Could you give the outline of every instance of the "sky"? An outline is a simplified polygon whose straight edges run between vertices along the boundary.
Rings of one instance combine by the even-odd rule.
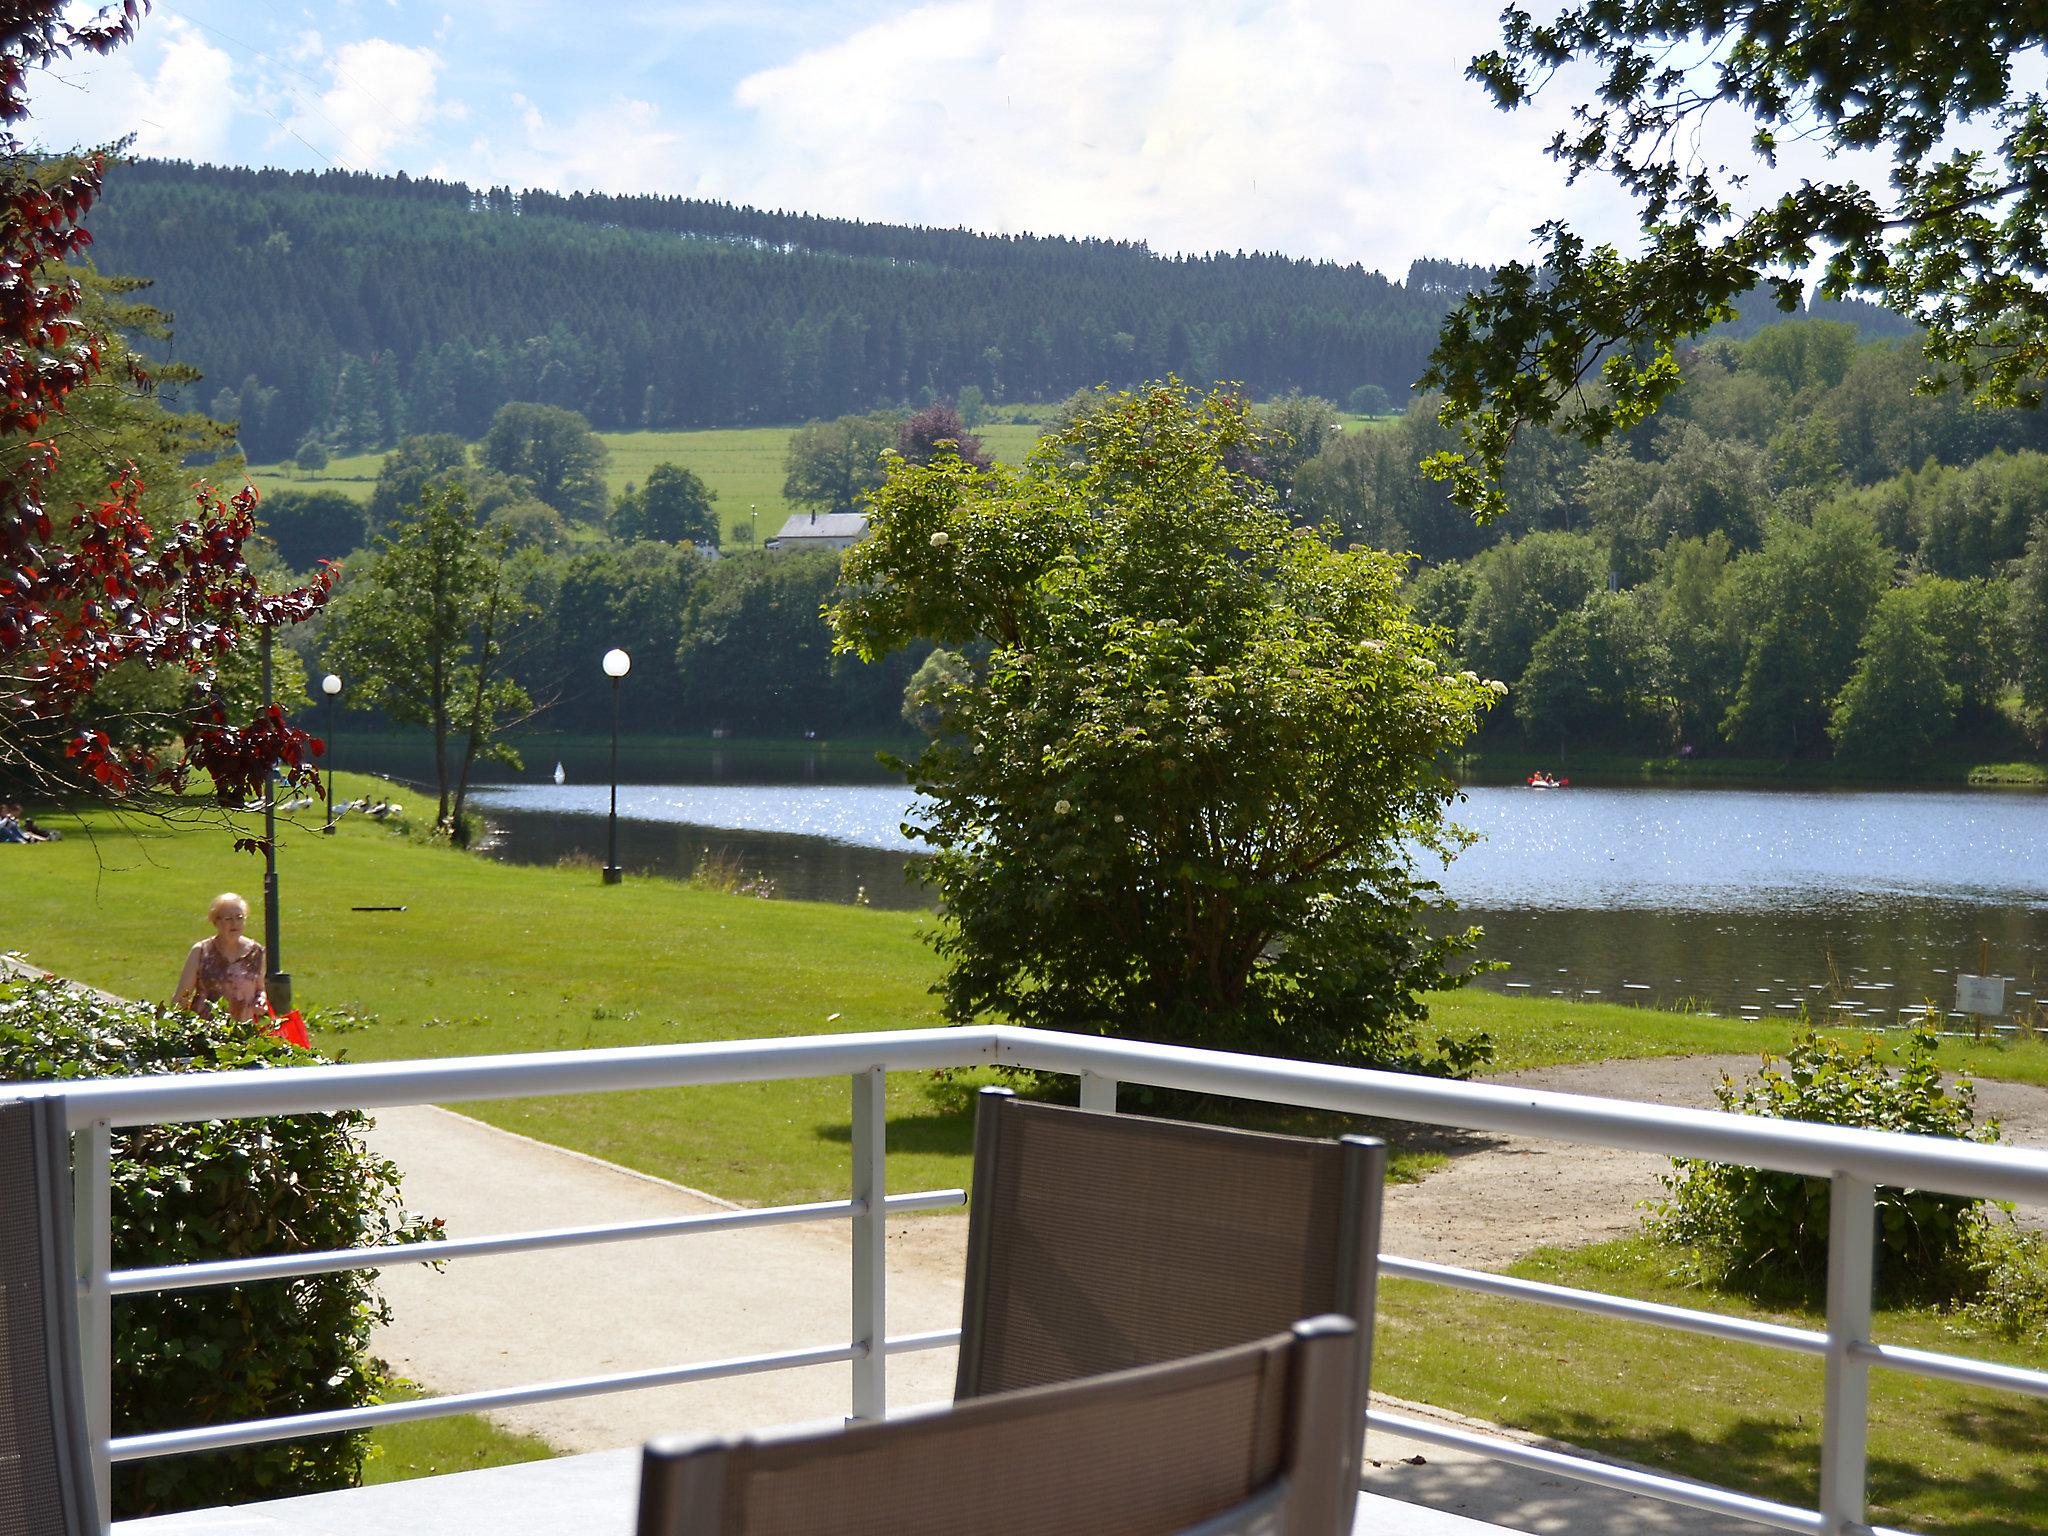
[[[1570,101],[1562,93],[1535,112],[1499,113],[1463,72],[1471,56],[1496,42],[1498,0],[970,0],[779,3],[775,0],[486,0],[456,8],[398,0],[156,0],[135,43],[108,58],[63,63],[33,87],[31,132],[52,147],[134,136],[136,153],[223,163],[415,173],[487,185],[678,194],[880,221],[1144,240],[1160,252],[1256,249],[1365,265],[1399,277],[1416,256],[1495,262],[1530,253],[1533,226],[1558,216],[1599,237],[1625,239],[1633,224],[1623,199],[1597,177],[1570,189],[1542,149]]]

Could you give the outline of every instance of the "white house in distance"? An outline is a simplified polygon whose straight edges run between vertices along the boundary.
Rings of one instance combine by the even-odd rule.
[[[845,550],[867,534],[867,514],[863,512],[811,514],[792,515],[775,537],[765,541],[764,549],[779,551]]]

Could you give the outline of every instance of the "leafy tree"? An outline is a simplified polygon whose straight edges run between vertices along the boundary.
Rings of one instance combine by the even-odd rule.
[[[1997,712],[2009,677],[2008,618],[2013,583],[2005,579],[1957,580],[1922,574],[1900,592],[1939,659],[1944,679],[1956,691],[1958,707],[1989,717]]]
[[[1379,384],[1369,383],[1354,388],[1348,399],[1349,410],[1356,415],[1377,416],[1389,414],[1392,409],[1392,401],[1387,390]]]
[[[1884,592],[1861,639],[1856,666],[1832,706],[1829,729],[1839,755],[1862,762],[1907,766],[1921,763],[1952,724],[1961,690],[1946,681],[1940,645],[1922,618],[1922,606],[1906,588]]]
[[[923,647],[865,665],[851,656],[834,658],[832,633],[820,612],[839,580],[839,557],[826,553],[723,561],[706,573],[678,647],[676,660],[684,717],[692,726],[721,726],[758,733],[834,730],[852,718],[892,724],[908,678],[923,658]]]
[[[551,554],[562,549],[569,543],[569,528],[562,516],[554,508],[535,498],[523,498],[494,508],[482,521],[485,527],[503,535],[507,550],[530,550]]]
[[[1894,561],[1867,519],[1835,508],[1823,508],[1809,527],[1784,518],[1773,524],[1760,548],[1735,562],[1729,590],[1743,645],[1742,670],[1722,728],[1729,740],[1784,750],[1788,755],[1817,740],[1826,726],[1829,708],[1852,671],[1864,626],[1891,579]]]
[[[1297,474],[1306,463],[1315,458],[1339,431],[1337,407],[1326,399],[1292,390],[1267,404],[1258,414],[1262,429],[1258,436],[1257,456],[1267,478],[1285,498],[1293,490]]]
[[[270,537],[285,565],[294,570],[310,571],[322,560],[336,560],[364,545],[367,531],[364,505],[340,492],[331,490],[286,488],[274,492],[259,504],[259,528]]]
[[[1511,691],[1517,718],[1531,735],[1555,733],[1562,753],[1568,736],[1666,725],[1670,711],[1661,686],[1665,660],[1648,613],[1633,594],[1602,592],[1568,613],[1536,642],[1520,681]]]
[[[965,426],[970,430],[979,427],[988,419],[988,409],[983,391],[975,384],[966,384],[957,391],[954,403]]]
[[[354,698],[360,706],[383,708],[396,721],[425,728],[432,736],[437,798],[436,826],[460,843],[466,836],[463,816],[471,771],[479,760],[519,765],[518,755],[498,734],[531,712],[533,700],[506,672],[505,637],[526,610],[505,556],[508,540],[502,529],[478,528],[465,491],[459,486],[429,487],[391,537],[378,537],[375,551],[336,601],[325,636],[327,665],[355,679]]]
[[[912,464],[927,464],[942,451],[949,451],[977,467],[986,468],[992,459],[980,439],[970,431],[960,412],[945,402],[937,402],[918,411],[906,419],[899,430],[895,445],[897,452]],[[941,444],[951,444],[950,449],[942,449]]]
[[[2048,737],[2048,509],[2034,516],[2027,551],[2015,575],[2010,612],[2014,649],[2014,665],[2024,705],[2037,739]]]
[[[1365,544],[1388,550],[1404,549],[1407,539],[1397,511],[1403,498],[1403,482],[1412,472],[1412,465],[1402,463],[1389,449],[1385,434],[1372,432],[1332,433],[1318,454],[1298,469],[1289,506],[1299,523],[1337,528],[1345,545]]]
[[[302,440],[294,455],[294,466],[302,472],[315,473],[326,468],[329,462],[329,454],[326,446],[317,435],[309,433]]]
[[[786,454],[783,495],[790,502],[822,513],[855,511],[862,497],[883,483],[882,452],[896,444],[900,419],[892,412],[876,412],[809,424],[791,435]]]
[[[1111,400],[1035,451],[1025,469],[978,469],[956,458],[895,466],[875,501],[871,537],[845,554],[845,588],[830,612],[840,648],[874,660],[915,639],[987,651],[965,679],[930,678],[939,731],[908,770],[932,805],[919,834],[937,850],[927,869],[943,900],[941,995],[953,1019],[986,1015],[1143,1038],[1443,1070],[1471,1065],[1471,1043],[1418,1044],[1423,991],[1452,982],[1444,966],[1468,941],[1430,938],[1412,849],[1446,846],[1443,812],[1453,789],[1434,764],[1472,731],[1494,693],[1474,676],[1447,671],[1435,639],[1404,612],[1398,559],[1374,551],[1335,552],[1319,534],[1291,528],[1266,487],[1241,470],[1259,428],[1239,400],[1163,384]]]
[[[607,498],[605,480],[608,451],[581,413],[553,405],[513,402],[499,408],[478,450],[483,465],[522,485],[534,496],[570,519],[597,522],[604,518]]]
[[[1474,60],[1469,72],[1505,111],[1528,104],[1550,80],[1595,75],[1595,94],[1549,146],[1569,178],[1603,170],[1637,202],[1644,237],[1636,255],[1588,242],[1560,221],[1544,225],[1541,263],[1509,263],[1446,320],[1424,382],[1441,388],[1464,443],[1432,464],[1464,504],[1490,517],[1503,509],[1499,483],[1507,448],[1524,425],[1552,423],[1592,443],[1631,426],[1664,401],[1679,382],[1675,343],[1733,315],[1735,301],[1767,284],[1782,307],[1796,305],[1817,250],[1826,254],[1816,292],[1830,298],[1864,290],[1925,325],[1930,388],[1953,378],[1991,404],[2037,403],[2048,347],[2048,263],[2038,234],[2048,214],[2048,136],[2040,132],[2044,103],[2015,66],[2034,57],[2047,35],[2038,6],[2003,0],[1962,8],[1869,1],[1731,6],[1651,0],[1588,0],[1541,21],[1517,4],[1503,12],[1503,46]],[[1749,118],[1754,151],[1769,164],[1783,137],[1887,157],[1888,185],[1822,179],[1760,204],[1745,189],[1743,167],[1713,166],[1695,150],[1702,124],[1718,110]],[[1960,149],[1950,135],[1965,121],[1994,126],[1999,141],[1987,151]]]
[[[1523,675],[1538,639],[1595,591],[1605,587],[1606,561],[1600,548],[1587,535],[1538,533],[1490,549],[1472,562],[1473,589],[1458,631],[1458,650],[1466,663],[1484,675],[1513,683]]]
[[[121,796],[158,784],[181,785],[190,767],[209,771],[222,804],[239,802],[265,781],[274,764],[303,768],[318,746],[273,711],[231,726],[217,686],[220,665],[249,625],[280,626],[308,617],[327,597],[324,579],[282,596],[265,595],[242,554],[253,524],[253,491],[224,502],[203,485],[170,517],[153,517],[147,499],[171,506],[181,474],[160,479],[153,493],[130,462],[111,467],[94,451],[94,410],[175,461],[194,448],[191,419],[151,410],[139,397],[148,375],[115,334],[124,326],[161,332],[163,316],[135,305],[123,317],[115,300],[125,289],[63,266],[90,242],[82,222],[101,194],[104,156],[57,160],[29,150],[12,130],[26,115],[30,74],[80,49],[104,54],[131,39],[140,11],[133,3],[69,21],[52,0],[24,0],[0,26],[0,570],[0,772],[54,779],[71,789]],[[186,679],[176,713],[121,734],[87,723],[100,685],[134,667]],[[74,442],[93,489],[62,522],[50,514],[65,448]],[[178,729],[185,752],[168,763],[158,757],[166,725]]]
[[[460,437],[445,432],[404,437],[382,462],[366,509],[369,532],[383,534],[403,518],[407,509],[417,505],[429,487],[465,482],[471,467],[469,447]]]
[[[670,543],[644,542],[589,547],[555,563],[559,580],[545,611],[554,628],[544,651],[537,647],[527,663],[536,696],[558,699],[551,712],[562,730],[607,730],[611,719],[608,690],[599,686],[601,657],[614,646],[626,649],[634,661],[627,687],[633,722],[645,730],[678,731],[684,728],[676,654],[699,603],[706,564],[689,550]]]
[[[665,461],[650,469],[645,485],[637,489],[629,487],[614,502],[610,528],[615,537],[626,540],[652,540],[672,544],[686,542],[716,546],[719,542],[719,523],[712,505],[718,497],[694,471]]]
[[[1715,740],[1741,669],[1743,650],[1730,591],[1731,549],[1727,534],[1718,530],[1705,538],[1675,541],[1662,551],[1654,587],[1657,632],[1666,663],[1666,686],[1671,695],[1679,733],[1684,742]]]

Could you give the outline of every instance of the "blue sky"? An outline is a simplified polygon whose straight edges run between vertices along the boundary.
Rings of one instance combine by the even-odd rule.
[[[133,132],[139,152],[232,163],[411,171],[485,184],[677,193],[871,219],[1145,239],[1161,251],[1264,248],[1373,266],[1398,276],[1416,255],[1500,261],[1525,250],[1532,226],[1559,214],[1610,237],[1630,227],[1618,198],[1597,181],[1570,191],[1540,150],[1566,99],[1537,114],[1498,115],[1461,71],[1495,36],[1495,0],[1275,0],[955,0],[919,5],[860,0],[829,5],[498,0],[456,8],[397,0],[157,0],[135,44],[108,59],[67,63],[35,87],[31,129],[51,144],[100,142]]]

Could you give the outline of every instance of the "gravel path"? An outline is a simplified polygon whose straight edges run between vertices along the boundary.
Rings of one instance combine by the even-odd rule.
[[[1385,1250],[1408,1257],[1475,1268],[1498,1268],[1542,1245],[1576,1246],[1625,1236],[1638,1229],[1642,1203],[1661,1194],[1659,1178],[1670,1166],[1663,1156],[1523,1137],[1424,1132],[1421,1139],[1452,1154],[1452,1163],[1415,1184],[1390,1187],[1386,1197]],[[1724,1073],[1741,1080],[1759,1065],[1752,1054],[1617,1060],[1533,1069],[1490,1076],[1488,1082],[1678,1106],[1713,1108],[1713,1088]],[[1979,1116],[1999,1119],[2008,1143],[2048,1147],[2048,1087],[2004,1082],[1978,1083]],[[2031,1225],[2048,1226],[2048,1209],[2021,1210],[2020,1217]]]

